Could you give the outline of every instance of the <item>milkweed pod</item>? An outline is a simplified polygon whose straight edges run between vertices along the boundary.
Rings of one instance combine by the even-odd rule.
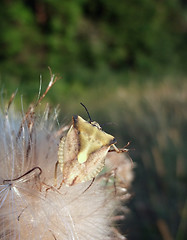
[[[63,174],[63,183],[70,186],[78,183],[88,181],[96,177],[103,168],[105,164],[105,158],[110,147],[112,145],[116,143],[115,139],[112,135],[105,133],[97,122],[89,122],[85,120],[79,116],[76,115],[72,117],[73,123],[68,132],[66,136],[62,138],[59,145],[58,156],[58,163]]]

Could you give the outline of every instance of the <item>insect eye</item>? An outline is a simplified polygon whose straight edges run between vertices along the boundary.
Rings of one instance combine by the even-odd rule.
[[[96,127],[100,130],[102,130],[101,126],[96,122],[94,121],[90,123],[92,124],[91,125]]]

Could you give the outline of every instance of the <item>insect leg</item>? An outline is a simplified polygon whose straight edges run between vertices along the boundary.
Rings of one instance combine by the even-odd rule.
[[[125,146],[123,147],[125,148],[118,149],[114,144],[112,144],[113,148],[114,149],[109,149],[109,152],[114,152],[114,151],[118,153],[127,152],[130,150],[126,148],[125,147],[129,145],[131,143],[129,143]]]
[[[129,152],[129,150],[134,150],[136,149],[131,149],[125,148],[129,146],[131,142],[128,142],[124,147],[124,148],[119,149],[113,144],[112,143],[113,149],[109,149],[108,153],[109,152],[114,152],[118,153]],[[132,160],[130,157],[132,168],[134,165]]]
[[[59,164],[58,160],[55,165],[54,179],[54,185],[56,188],[57,184],[57,169]]]
[[[95,180],[95,177],[94,177],[89,185],[83,192],[84,193],[91,187]]]
[[[36,171],[34,170],[39,170],[39,172],[37,176],[39,178],[42,173],[42,169],[38,166],[36,167],[35,167],[25,173],[19,177],[12,179],[7,179],[3,180],[3,184],[15,182],[23,182],[27,181],[31,178],[36,174]]]

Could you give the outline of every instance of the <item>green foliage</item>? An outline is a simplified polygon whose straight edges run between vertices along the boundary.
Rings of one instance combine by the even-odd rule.
[[[6,1],[1,1],[0,18],[0,28],[1,32],[0,39],[0,70],[1,74],[20,78],[21,82],[26,81],[31,81],[39,73],[43,73],[49,65],[55,72],[66,74],[68,83],[78,81],[82,83],[81,78],[77,79],[77,71],[84,71],[89,72],[88,78],[95,72],[103,68],[109,71],[128,71],[139,72],[148,74],[157,73],[172,69],[179,71],[185,70],[186,51],[187,52],[185,41],[186,37],[185,25],[186,27],[185,17],[186,11],[181,2],[172,0],[162,1],[135,0],[131,1],[120,1],[98,0],[94,1],[82,0],[73,1],[42,0],[38,1],[34,0],[22,0]],[[87,80],[87,84],[95,83]]]

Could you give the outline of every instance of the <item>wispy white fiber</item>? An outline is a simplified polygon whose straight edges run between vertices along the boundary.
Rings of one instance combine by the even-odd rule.
[[[90,182],[82,183],[69,187],[62,185],[61,189],[54,188],[54,170],[57,157],[58,145],[65,128],[60,127],[57,121],[58,109],[51,113],[48,105],[43,114],[39,116],[35,113],[35,107],[31,107],[25,114],[17,114],[11,111],[12,106],[7,110],[1,110],[0,115],[0,240],[95,240],[126,239],[119,234],[113,224],[113,218],[121,203],[121,199],[125,199],[126,191],[124,191],[131,180],[132,169],[128,168],[129,179],[122,181],[123,174],[118,175],[116,164],[115,168],[116,176],[112,176],[112,165],[108,165],[111,172],[104,173],[96,179],[89,188]],[[62,174],[58,170],[58,187],[62,179]],[[115,156],[117,162],[118,154],[112,153],[111,156]],[[121,166],[129,161],[124,160]],[[110,158],[106,161],[110,164]],[[116,185],[111,182],[115,181]],[[111,176],[113,180],[110,182]]]

